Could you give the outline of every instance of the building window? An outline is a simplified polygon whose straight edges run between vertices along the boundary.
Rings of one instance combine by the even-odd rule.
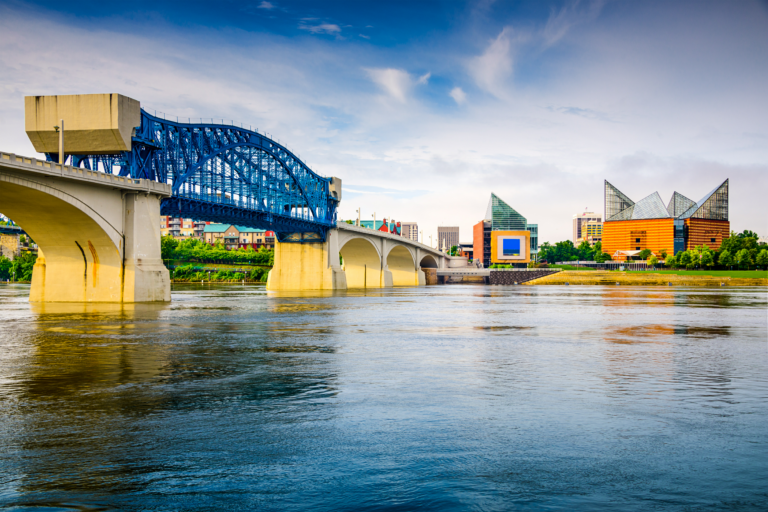
[[[640,247],[636,247],[636,250],[641,250],[641,248]]]
[[[637,238],[635,239],[636,243],[640,243],[641,239],[639,238]]]
[[[710,239],[711,243],[716,243],[716,238],[712,238]]]

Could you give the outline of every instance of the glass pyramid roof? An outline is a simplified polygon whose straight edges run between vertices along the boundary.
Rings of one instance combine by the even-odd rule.
[[[675,191],[667,207],[667,210],[670,216],[677,217],[682,214],[686,212],[690,207],[697,204],[692,200]]]
[[[729,199],[728,194],[729,181],[726,179],[723,183],[707,194],[700,201],[694,202],[676,191],[665,208],[658,191],[635,203],[611,184],[605,180],[605,221],[631,220],[665,218],[674,218],[679,219],[696,218],[716,220],[728,220]]]
[[[728,195],[729,181],[727,178],[723,183],[707,194],[703,198],[688,209],[684,213],[678,217],[682,219],[689,218],[696,218],[718,220],[728,220],[729,199]]]
[[[626,214],[620,218],[612,218],[634,205],[634,202],[607,181],[605,181],[605,220],[629,220],[625,218]],[[631,212],[628,213],[631,217]]]
[[[526,230],[527,223],[527,219],[524,217],[502,200],[492,193],[486,214],[486,219],[491,220],[491,229],[494,231],[522,231]]]
[[[658,192],[654,192],[654,193],[641,200],[634,205],[631,217],[632,220],[665,218],[669,218],[670,216]]]

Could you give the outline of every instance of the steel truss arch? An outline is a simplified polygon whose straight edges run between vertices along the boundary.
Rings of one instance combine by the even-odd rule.
[[[327,231],[335,225],[338,201],[330,191],[331,179],[323,177],[314,172],[286,147],[255,131],[236,126],[200,123],[181,123],[159,118],[141,110],[141,122],[132,139],[132,151],[113,155],[73,155],[69,159],[72,165],[138,179],[147,179],[172,185],[173,196],[162,201],[162,214],[190,216],[198,220],[238,224],[275,231],[282,240],[323,240]],[[56,159],[58,155],[48,154],[50,160]],[[290,236],[302,232],[310,236]]]

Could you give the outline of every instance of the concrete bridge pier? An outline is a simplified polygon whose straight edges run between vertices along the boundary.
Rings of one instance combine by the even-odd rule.
[[[340,265],[338,254],[338,233],[331,230],[325,242],[287,243],[275,242],[274,265],[268,276],[267,285],[268,290],[290,291],[309,290],[324,290],[347,289],[346,276]]]
[[[445,266],[446,256],[432,248],[396,235],[353,226],[340,222],[336,228],[329,230],[325,243],[275,243],[275,264],[268,277],[267,289],[276,291],[329,290],[384,288],[406,286],[424,286],[427,282],[422,267],[441,268]]]

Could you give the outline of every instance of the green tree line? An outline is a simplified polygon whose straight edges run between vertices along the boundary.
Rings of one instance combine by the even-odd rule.
[[[663,260],[666,266],[672,268],[680,268],[691,269],[702,268],[711,269],[716,266],[726,269],[736,268],[749,270],[755,268],[768,269],[768,248],[763,244],[758,244],[758,236],[752,231],[747,230],[738,234],[732,232],[729,238],[724,239],[719,249],[713,250],[706,245],[698,246],[691,250],[679,252],[673,255],[669,255]]]
[[[198,239],[190,239],[179,241],[169,236],[163,236],[161,240],[161,252],[163,261],[175,260],[186,262],[263,265],[271,267],[274,263],[274,251],[263,246],[257,251],[251,247],[228,251],[220,241],[213,245],[208,244]]]
[[[552,245],[548,242],[545,242],[539,246],[538,259],[551,264],[558,262],[577,261],[594,261],[600,263],[611,260],[611,256],[603,252],[601,242],[597,242],[593,247],[588,242],[584,240],[577,248],[569,239]]]
[[[763,244],[759,244],[757,234],[749,230],[739,233],[732,232],[730,237],[724,239],[719,249],[713,250],[706,245],[698,246],[691,250],[678,252],[677,254],[668,254],[666,250],[662,250],[659,258],[648,249],[642,250],[638,255],[639,260],[646,260],[650,266],[654,267],[662,262],[669,268],[683,268],[688,269],[721,267],[727,269],[734,267],[742,269],[768,268],[768,248]],[[539,261],[545,261],[549,263],[572,261],[594,261],[599,263],[611,260],[611,255],[602,252],[601,242],[596,243],[592,248],[585,240],[577,247],[570,241],[563,241],[552,245],[546,242],[539,247]]]
[[[193,282],[206,281],[229,282],[239,282],[244,280],[262,282],[266,281],[269,271],[267,268],[257,267],[246,273],[222,269],[215,272],[208,273],[197,268],[192,264],[180,266],[172,270],[172,278],[176,281],[188,281]]]
[[[22,281],[31,281],[32,277],[33,269],[37,256],[34,252],[25,251],[19,256],[12,260],[4,256],[0,255],[0,280],[5,281],[9,280]]]

